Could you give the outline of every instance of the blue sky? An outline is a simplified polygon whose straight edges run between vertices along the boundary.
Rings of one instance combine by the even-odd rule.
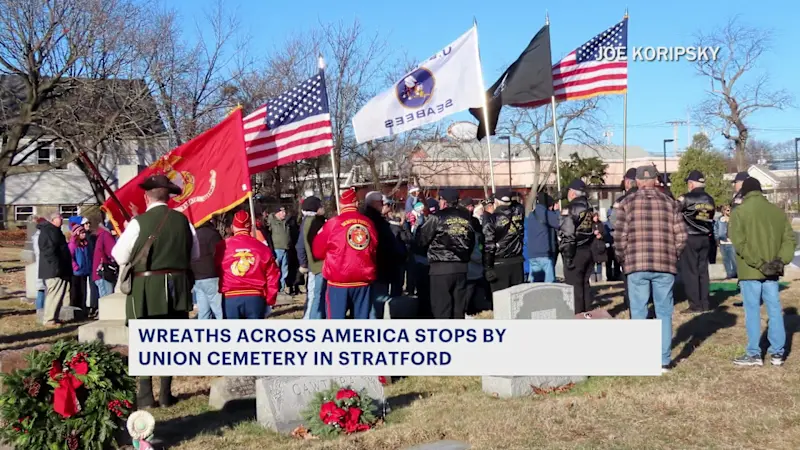
[[[740,0],[707,0],[633,1],[604,0],[540,1],[502,0],[430,0],[405,4],[366,0],[329,1],[311,0],[288,2],[241,0],[226,0],[226,7],[237,13],[243,27],[252,37],[250,44],[253,54],[266,56],[290,34],[316,26],[320,22],[359,19],[367,30],[382,32],[390,44],[418,59],[427,58],[455,39],[472,25],[473,17],[477,19],[484,76],[487,86],[492,84],[508,63],[512,62],[544,22],[546,11],[550,16],[553,59],[557,60],[595,35],[622,19],[627,6],[629,13],[629,46],[691,46],[695,31],[720,27],[733,15],[740,15],[740,20],[749,25],[773,30],[774,38],[771,51],[761,58],[760,69],[769,74],[771,86],[787,89],[800,105],[800,65],[796,56],[796,43],[800,41],[800,30],[795,19],[800,16],[800,2],[756,2]],[[706,79],[696,75],[691,62],[629,62],[628,144],[641,146],[650,151],[660,151],[663,139],[673,137],[673,127],[664,123],[673,120],[687,120],[689,108],[700,102],[708,85]],[[751,117],[749,124],[755,138],[779,142],[800,136],[800,109],[783,111],[762,111]],[[187,29],[193,29],[205,12],[213,6],[214,0],[170,0],[167,5],[176,9]],[[622,96],[614,96],[606,104],[607,124],[613,133],[612,143],[622,144]],[[683,125],[679,130],[679,144],[685,147],[687,130]],[[459,119],[471,117],[465,114],[454,117]],[[699,130],[693,124],[692,133]]]

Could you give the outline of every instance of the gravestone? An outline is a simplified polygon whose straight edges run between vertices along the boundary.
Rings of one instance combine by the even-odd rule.
[[[526,283],[493,293],[494,305],[494,319],[503,320],[560,320],[575,319],[574,296],[573,287],[567,284],[555,283]],[[585,380],[586,376],[527,376],[515,377],[493,376],[483,376],[482,381],[483,392],[502,398],[525,396],[531,394],[535,388],[544,389],[560,387],[572,383],[577,383]]]
[[[209,407],[218,410],[223,409],[228,402],[239,400],[256,399],[256,377],[250,376],[228,376],[214,379],[211,384],[209,396]]]
[[[125,306],[128,297],[120,292],[117,285],[117,291],[109,295],[99,299],[99,303],[98,320],[85,324],[78,328],[78,334],[79,342],[87,342],[99,340],[108,345],[128,345],[128,328],[126,324]]]
[[[376,376],[356,376],[352,377],[271,377],[257,378],[256,384],[257,422],[263,426],[282,433],[288,434],[303,422],[302,414],[318,392],[329,389],[332,383],[358,391],[365,389],[367,394],[376,402],[378,417],[383,416],[385,399],[383,387]]]

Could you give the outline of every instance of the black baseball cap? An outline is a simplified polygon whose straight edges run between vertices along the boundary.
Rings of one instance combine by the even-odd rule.
[[[475,203],[475,201],[470,197],[466,197],[460,200],[460,204],[465,207],[469,206],[473,206]]]
[[[577,179],[573,181],[568,185],[568,189],[582,191],[586,189],[586,185],[582,180],[578,179]]]
[[[635,180],[636,178],[636,173],[637,169],[635,167],[627,170],[625,174],[624,179],[631,180]]]
[[[652,165],[648,165],[644,166],[641,166],[636,169],[636,180],[643,180],[656,179],[658,175],[657,169]]]
[[[457,190],[451,188],[447,188],[439,191],[439,198],[443,199],[449,203],[447,204],[454,205],[457,203],[459,198],[459,194]]]
[[[692,170],[688,175],[685,181],[691,181],[704,183],[705,182],[705,178],[702,172],[701,172],[697,170]]]
[[[503,202],[510,202],[512,197],[513,193],[511,190],[507,189],[499,189],[495,195],[495,198]]]
[[[746,179],[750,178],[748,172],[738,172],[735,177],[733,181],[733,183],[734,183],[746,180]]]

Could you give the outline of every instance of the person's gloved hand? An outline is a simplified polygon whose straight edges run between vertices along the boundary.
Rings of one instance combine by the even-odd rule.
[[[299,269],[300,273],[305,274],[307,274],[309,271],[310,270],[306,267],[302,267],[302,265]]]
[[[494,269],[486,269],[485,272],[485,278],[491,283],[497,281],[498,279]]]

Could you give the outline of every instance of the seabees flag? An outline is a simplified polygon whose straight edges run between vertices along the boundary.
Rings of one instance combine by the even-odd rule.
[[[474,25],[470,30],[400,79],[394,86],[373,98],[354,116],[353,123],[356,139],[359,144],[368,141],[397,134],[438,121],[451,114],[482,105],[484,92],[478,49],[477,29]]]

